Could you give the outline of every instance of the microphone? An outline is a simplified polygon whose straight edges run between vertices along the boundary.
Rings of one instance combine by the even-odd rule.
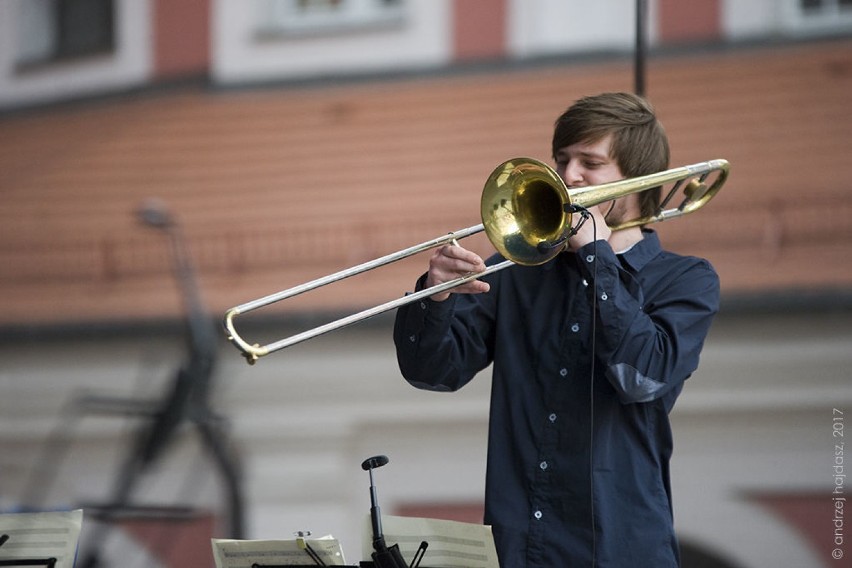
[[[385,542],[381,525],[381,512],[378,503],[376,488],[373,481],[373,469],[386,465],[389,461],[386,455],[378,455],[367,459],[362,464],[362,469],[369,472],[370,482],[371,512],[371,521],[373,533],[373,546],[375,550],[372,556],[376,568],[409,568],[402,557],[397,544],[388,547]]]
[[[563,211],[567,213],[588,213],[587,208],[577,204],[565,203],[563,206]]]
[[[369,471],[375,468],[381,467],[389,463],[388,457],[384,455],[380,455],[369,458],[362,463],[362,470]],[[372,482],[372,475],[371,480]]]
[[[384,454],[367,458],[362,464],[362,469],[369,472],[370,484],[371,512],[371,519],[373,534],[374,549],[377,545],[384,546],[384,538],[382,533],[381,520],[381,514],[378,502],[376,488],[373,481],[373,469],[381,467],[387,464],[389,460]]]
[[[564,236],[554,241],[542,241],[537,244],[536,248],[539,253],[545,254],[559,247],[563,246],[568,237]]]

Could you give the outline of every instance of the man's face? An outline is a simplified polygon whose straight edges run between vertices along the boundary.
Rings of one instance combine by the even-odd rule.
[[[594,143],[582,142],[571,145],[558,150],[555,157],[557,174],[561,177],[569,189],[597,185],[609,182],[621,180],[624,176],[616,162],[610,155],[612,137],[609,135]],[[602,212],[606,214],[607,224],[613,226],[635,216],[631,211],[638,210],[636,194],[598,205]]]

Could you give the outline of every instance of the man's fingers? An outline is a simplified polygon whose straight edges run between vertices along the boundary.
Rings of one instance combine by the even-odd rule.
[[[437,251],[437,255],[444,270],[461,274],[473,272],[482,272],[485,268],[484,260],[476,254],[460,246],[443,246]]]
[[[430,266],[426,283],[430,287],[472,274],[484,271],[486,267],[484,262],[478,255],[459,246],[447,245],[436,250],[430,260]],[[488,283],[473,280],[462,285],[457,286],[432,298],[440,301],[448,297],[450,292],[457,293],[480,293],[487,292],[490,288]]]
[[[430,262],[430,271],[437,275],[441,276],[441,280],[453,278],[474,272],[482,272],[485,268],[485,264],[478,255],[460,247],[452,246],[445,246],[440,248],[434,253]]]

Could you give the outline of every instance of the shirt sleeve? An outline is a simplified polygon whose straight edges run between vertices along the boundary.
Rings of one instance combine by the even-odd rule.
[[[444,302],[437,302],[427,299],[400,307],[396,315],[394,330],[394,339],[399,367],[405,379],[415,387],[435,391],[455,391],[469,382],[475,374],[489,365],[492,360],[493,342],[491,338],[494,328],[493,304],[490,300],[496,293],[492,286],[492,290],[484,294],[469,295],[453,294]],[[425,275],[418,280],[417,289],[422,289]]]
[[[597,316],[596,358],[603,365],[607,379],[616,390],[622,403],[648,402],[662,397],[682,384],[697,368],[701,350],[713,318],[718,310],[720,289],[718,275],[707,261],[692,257],[671,256],[662,275],[653,280],[653,289],[643,289],[643,284],[632,272],[623,266],[606,241],[599,241],[588,245],[578,252],[577,259],[590,282],[594,282],[593,290]]]

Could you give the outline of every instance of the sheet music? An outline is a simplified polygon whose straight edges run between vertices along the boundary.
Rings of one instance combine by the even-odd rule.
[[[329,535],[324,537],[287,540],[250,540],[212,539],[213,552],[216,568],[250,568],[255,563],[262,565],[284,565],[288,566],[303,565],[313,565],[314,561],[303,546],[308,545],[326,565],[344,565],[345,561],[342,549],[338,541]]]
[[[486,525],[434,519],[381,515],[382,530],[387,546],[397,544],[404,560],[409,563],[423,540],[429,544],[420,565],[425,568],[500,568],[490,525]],[[373,551],[372,538],[372,526],[368,515],[363,532],[362,550],[365,559],[369,559]]]
[[[0,559],[4,560],[57,558],[56,568],[73,568],[80,533],[82,525],[83,510],[72,511],[4,514],[0,515],[0,539],[5,540],[0,547]]]

